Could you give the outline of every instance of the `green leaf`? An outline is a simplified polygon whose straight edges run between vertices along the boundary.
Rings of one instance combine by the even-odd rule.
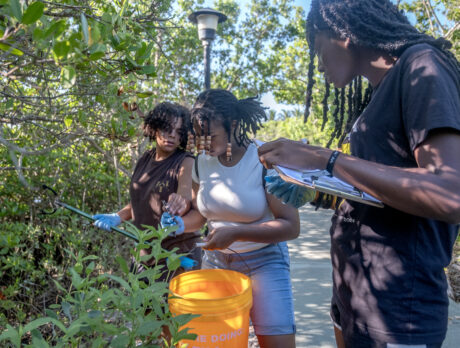
[[[154,94],[152,93],[154,92],[147,91],[145,92],[139,92],[135,94],[140,98],[146,98]]]
[[[111,346],[115,348],[125,348],[129,346],[129,336],[127,335],[117,335],[111,342]]]
[[[32,346],[35,348],[48,348],[50,347],[48,343],[46,342],[41,333],[41,332],[35,329],[31,331],[32,339]]]
[[[125,258],[124,258],[120,256],[116,256],[116,258],[115,258],[124,273],[127,274],[129,273],[129,269],[126,262]]]
[[[123,14],[129,2],[129,0],[124,0],[123,3],[122,8],[119,15],[120,18],[123,17]]]
[[[37,28],[34,29],[32,38],[36,41],[39,40],[43,39],[44,37],[45,32],[41,29],[37,27]]]
[[[16,48],[14,48],[8,44],[0,42],[0,49],[4,51],[6,51],[14,55],[21,56],[23,55],[23,52]]]
[[[57,314],[53,311],[52,311],[49,309],[45,309],[45,311],[46,315],[57,320],[58,320],[58,318]]]
[[[56,39],[60,34],[64,32],[66,28],[66,24],[65,20],[62,19],[58,21],[53,23],[46,31],[44,35],[45,38],[53,34]]]
[[[61,304],[61,307],[64,313],[69,319],[70,320],[72,320],[72,317],[70,312],[71,306],[71,304],[65,301],[64,300]]]
[[[154,74],[156,73],[156,69],[155,66],[149,65],[145,65],[147,66],[142,66],[141,70],[142,72],[143,73],[149,75]]]
[[[88,23],[85,15],[82,11],[81,16],[81,22],[84,39],[85,43],[88,44],[89,42],[89,34]]]
[[[105,53],[103,52],[97,51],[99,52],[96,52],[92,53],[89,57],[90,60],[94,61],[99,59],[103,57],[104,57]]]
[[[70,47],[70,42],[67,40],[63,41],[59,41],[54,44],[53,50],[56,55],[57,58],[60,59],[66,58],[68,53],[69,53]]]
[[[155,320],[144,320],[137,330],[137,334],[142,336],[146,336],[160,328],[164,323],[163,321]]]
[[[167,260],[167,266],[169,270],[175,270],[180,267],[181,262],[180,258],[176,255],[171,255]]]
[[[78,320],[73,321],[67,330],[66,335],[70,337],[78,333],[86,330],[88,326],[88,324],[81,319],[76,319]]]
[[[72,281],[72,285],[79,290],[81,287],[82,286],[83,280],[79,274],[74,270],[76,269],[71,268],[70,270]]]
[[[109,38],[111,42],[113,47],[115,47],[118,51],[118,48],[117,48],[120,44],[120,40],[117,34],[114,34],[109,37]]]
[[[178,341],[183,340],[190,340],[194,341],[197,337],[199,335],[192,333],[188,333],[189,328],[187,328],[178,332],[178,333],[175,337]]]
[[[92,310],[88,312],[88,317],[92,319],[102,317],[102,315],[101,311],[97,310]]]
[[[107,346],[106,345],[106,344],[103,338],[101,337],[97,337],[97,338],[93,340],[91,347],[94,348],[98,348]]]
[[[44,318],[40,318],[33,321],[24,326],[23,332],[28,332],[38,328],[39,327],[46,324],[50,322],[53,318],[47,317],[42,317]]]
[[[75,69],[71,66],[64,66],[61,70],[61,83],[63,88],[69,88],[73,86],[75,84],[76,80],[76,73]],[[65,120],[65,123],[68,128],[69,126],[71,126],[66,124],[70,121]]]
[[[188,323],[190,321],[195,318],[200,317],[200,315],[194,314],[182,314],[174,317],[174,321],[178,324],[179,327],[181,327]]]
[[[31,24],[38,20],[42,15],[45,7],[43,3],[38,1],[33,3],[26,9],[26,10],[23,16],[22,21],[23,24]]]
[[[132,290],[129,284],[123,279],[117,276],[113,275],[109,275],[107,276],[120,284],[120,285],[130,292],[132,291]]]
[[[91,40],[93,43],[97,43],[99,42],[101,38],[101,34],[99,28],[99,27],[96,22],[92,27],[91,25],[91,30],[90,34]]]
[[[69,128],[71,125],[73,121],[72,117],[70,116],[66,116],[64,120],[64,122],[67,128]]]
[[[95,255],[89,255],[87,256],[83,258],[82,257],[82,261],[97,260],[99,259],[99,257]]]
[[[53,281],[58,289],[61,291],[66,292],[66,290],[60,283],[53,279]]]
[[[13,16],[20,21],[22,20],[22,8],[20,3],[19,0],[10,0],[10,7],[12,11]]]
[[[0,336],[0,342],[2,341],[9,340],[18,348],[22,347],[21,346],[21,337],[20,339],[19,331],[15,329],[11,326],[11,325],[7,324],[6,325],[7,330],[3,332]]]
[[[90,50],[90,54],[89,59],[92,60],[97,60],[101,58],[105,55],[106,50],[106,46],[102,44],[96,43],[91,46],[89,52]]]

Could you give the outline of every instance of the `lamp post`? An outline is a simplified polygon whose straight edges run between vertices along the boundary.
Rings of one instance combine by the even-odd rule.
[[[225,14],[209,8],[205,8],[198,10],[189,15],[189,20],[194,23],[198,25],[198,34],[199,38],[202,42],[204,50],[204,61],[205,83],[205,89],[210,89],[210,72],[211,56],[210,58],[211,50],[211,44],[215,37],[217,27],[218,23],[224,22],[227,18]]]

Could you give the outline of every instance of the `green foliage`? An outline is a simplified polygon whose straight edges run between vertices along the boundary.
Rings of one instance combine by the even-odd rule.
[[[408,14],[415,17],[415,25],[419,30],[436,37],[444,37],[453,43],[453,51],[457,58],[460,59],[460,8],[458,0],[404,0],[400,2],[400,8],[404,9]]]
[[[169,311],[166,300],[168,293],[168,283],[156,281],[164,272],[157,264],[138,274],[131,273],[123,257],[115,257],[121,271],[118,275],[111,273],[103,273],[98,265],[100,258],[93,255],[85,256],[80,249],[77,254],[68,249],[73,264],[59,282],[53,279],[59,298],[56,304],[51,304],[45,311],[45,317],[35,319],[24,325],[20,324],[15,328],[7,323],[0,337],[0,342],[9,341],[16,347],[21,347],[24,340],[31,342],[31,347],[78,347],[82,346],[101,347],[117,347],[138,346],[145,347],[174,346],[182,339],[195,339],[196,335],[188,333],[188,328],[183,328],[195,315],[187,315],[173,316]],[[157,262],[168,258],[168,273],[173,272],[180,266],[179,255],[161,248],[161,242],[170,231],[151,228],[142,231],[129,224],[128,231],[136,236],[139,241],[135,249],[130,249],[135,263],[140,263],[144,257],[139,256],[142,248],[152,248],[152,255]],[[159,339],[164,326],[168,327],[171,334],[171,342],[163,342]],[[145,278],[149,279],[149,284],[144,283]],[[154,239],[151,243],[146,241]]]
[[[90,339],[95,347],[106,345],[108,337],[113,337],[112,345],[124,346],[136,337],[146,338],[153,319],[129,303],[153,305],[153,300],[136,278],[129,274],[125,260],[132,256],[125,238],[97,230],[81,218],[61,209],[51,216],[39,214],[50,197],[43,197],[40,188],[42,183],[55,188],[61,200],[90,213],[116,211],[127,203],[129,178],[137,159],[147,146],[140,129],[144,114],[160,101],[169,100],[191,105],[203,85],[202,45],[197,36],[196,26],[186,18],[194,10],[202,7],[203,1],[181,0],[151,1],[58,0],[44,1],[0,0],[0,145],[0,330],[2,337],[17,345],[18,340],[36,347],[51,345],[60,340],[71,345]],[[308,61],[308,48],[304,35],[306,13],[291,0],[253,0],[244,3],[233,0],[216,0],[214,8],[227,14],[228,20],[219,26],[212,53],[212,86],[231,89],[239,98],[272,92],[277,101],[300,108],[304,104]],[[270,112],[270,120],[257,136],[269,141],[280,136],[298,140],[306,137],[312,144],[325,145],[334,126],[329,120],[321,130],[324,87],[319,83],[314,86],[313,103],[309,122],[304,125],[302,111],[286,112],[283,116]],[[419,1],[401,1],[401,5],[414,16],[420,29],[450,38],[455,43],[458,57],[459,9],[455,2],[445,0]],[[164,318],[177,338],[183,334],[168,318]],[[105,294],[110,311],[95,300]],[[434,10],[430,15],[419,6],[430,3]],[[170,267],[177,267],[178,257],[170,254]],[[449,21],[439,26],[433,13]],[[97,259],[83,261],[83,249],[86,255],[97,255]],[[132,330],[122,329],[121,322],[130,322]],[[155,290],[159,299],[164,288]],[[322,75],[315,78],[321,83]]]
[[[268,141],[282,137],[299,141],[306,138],[310,144],[315,145],[325,146],[330,138],[334,126],[329,121],[321,131],[322,125],[322,117],[317,117],[318,113],[310,115],[309,122],[305,123],[303,121],[303,113],[299,110],[295,110],[293,111],[285,111],[282,118],[270,120],[265,123],[263,128],[257,133],[257,139]],[[336,142],[333,142],[332,147],[336,146]]]

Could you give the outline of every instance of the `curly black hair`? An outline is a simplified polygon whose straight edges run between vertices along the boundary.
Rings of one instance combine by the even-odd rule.
[[[154,107],[147,115],[144,120],[143,128],[144,132],[144,136],[149,137],[151,141],[155,141],[155,135],[156,131],[161,131],[170,132],[173,128],[175,123],[178,119],[182,119],[182,125],[179,132],[180,136],[180,147],[185,148],[187,141],[187,129],[189,128],[190,118],[190,113],[189,109],[177,103],[161,102]]]
[[[266,120],[266,113],[260,102],[254,97],[238,100],[235,95],[228,91],[223,89],[209,89],[199,94],[192,109],[191,118],[193,129],[189,129],[193,134],[195,128],[198,132],[203,135],[210,133],[209,125],[211,120],[220,120],[227,133],[230,142],[232,124],[236,121],[237,127],[234,128],[233,134],[238,145],[246,147],[250,142],[249,137],[249,133],[255,135],[258,129],[260,129],[262,121]]]
[[[408,47],[422,43],[427,43],[437,48],[443,53],[455,72],[460,76],[460,64],[450,50],[452,44],[444,38],[436,38],[420,32],[410,24],[406,16],[392,3],[388,0],[312,0],[306,24],[306,35],[310,50],[310,57],[305,105],[304,121],[306,122],[309,115],[312,97],[312,89],[314,84],[315,54],[314,47],[316,33],[325,32],[338,39],[349,39],[352,45],[374,49],[388,54],[393,57],[398,58]],[[339,147],[345,136],[350,130],[355,120],[362,112],[371,99],[372,88],[369,84],[364,93],[362,92],[363,84],[361,77],[356,77],[346,88],[334,90],[334,103],[335,109],[333,115],[335,127],[327,146],[329,147],[334,138],[339,138]],[[323,100],[323,122],[327,121],[327,96]],[[347,109],[347,121],[343,120],[345,109]],[[330,91],[327,85],[326,94]],[[340,118],[337,116],[340,111]]]

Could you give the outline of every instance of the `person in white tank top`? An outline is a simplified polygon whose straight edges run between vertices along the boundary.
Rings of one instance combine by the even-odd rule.
[[[249,141],[248,133],[255,134],[266,115],[259,102],[253,98],[238,100],[230,91],[210,89],[203,92],[199,95],[192,110],[193,127],[190,131],[196,133],[195,140],[201,140],[200,153],[192,171],[193,184],[192,209],[183,219],[186,231],[194,231],[207,221],[209,230],[204,249],[203,268],[221,268],[235,270],[246,274],[251,277],[253,289],[253,306],[251,310],[251,320],[261,348],[282,347],[288,348],[295,347],[295,328],[292,291],[289,266],[289,255],[285,241],[298,237],[300,229],[298,211],[292,206],[283,204],[278,198],[266,193],[263,181],[263,167],[258,158],[256,146]]]

